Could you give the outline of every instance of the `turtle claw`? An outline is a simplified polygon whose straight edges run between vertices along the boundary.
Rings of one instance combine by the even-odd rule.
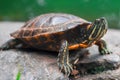
[[[73,69],[71,64],[67,63],[62,63],[64,64],[58,63],[59,68],[61,72],[62,72],[66,75],[69,76],[71,73]]]
[[[11,39],[9,40],[5,43],[0,46],[0,50],[6,50],[14,48],[15,46],[18,42],[18,40],[16,39]]]
[[[2,44],[4,45],[0,46],[0,50],[8,50],[9,49],[9,45],[7,44]]]
[[[108,50],[104,48],[101,50],[100,49],[100,54],[102,55],[109,54],[113,53]]]

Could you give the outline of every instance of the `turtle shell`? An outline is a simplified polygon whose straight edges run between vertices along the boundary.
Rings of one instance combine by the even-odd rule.
[[[61,41],[67,39],[72,46],[74,44],[67,38],[67,34],[68,35],[72,34],[68,32],[72,31],[73,32],[74,32],[74,28],[78,25],[82,25],[83,23],[87,23],[89,22],[85,20],[76,16],[70,14],[54,13],[49,13],[51,14],[47,14],[41,15],[27,22],[26,23],[22,28],[12,33],[11,34],[12,37],[19,39],[23,41],[28,45],[38,49],[48,50],[55,51],[57,50],[58,51],[60,47]]]

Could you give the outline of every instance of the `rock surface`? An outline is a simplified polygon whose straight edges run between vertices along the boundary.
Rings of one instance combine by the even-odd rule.
[[[22,50],[17,50],[13,49],[12,50],[4,51],[0,51],[0,80],[15,80],[18,73],[19,71],[21,74],[21,80],[68,80],[66,77],[65,78],[61,72],[60,72],[56,63],[57,55],[56,53],[47,52],[43,51]],[[92,69],[97,71],[103,69],[103,72],[102,72],[95,74],[89,74],[81,75],[80,78],[76,79],[77,80],[120,80],[120,67],[119,69],[120,61],[120,36],[119,38],[120,31],[118,30],[113,30],[109,29],[107,33],[104,37],[104,40],[106,40],[110,51],[114,53],[113,54],[101,56],[99,54],[96,46],[89,48],[89,52],[93,54],[90,54],[82,60],[81,60],[79,65],[80,69],[81,70],[85,70],[85,72]],[[0,45],[1,45],[11,38],[8,34],[20,28],[24,23],[20,22],[0,22]],[[102,68],[100,67],[98,66],[102,66]]]

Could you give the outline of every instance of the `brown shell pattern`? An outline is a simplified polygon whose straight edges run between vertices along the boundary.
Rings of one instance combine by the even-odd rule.
[[[35,48],[45,50],[54,51],[58,51],[60,49],[61,41],[65,39],[67,39],[70,43],[70,41],[67,35],[69,34],[69,35],[73,34],[70,32],[75,32],[74,27],[78,25],[79,24],[87,23],[87,21],[78,17],[68,14],[56,13],[52,13],[48,14],[45,14],[37,17],[29,21],[20,29],[15,32],[11,33],[11,36],[15,38],[17,38],[23,41],[27,44]]]
[[[53,33],[67,30],[68,29],[73,28],[75,25],[80,24],[87,22],[87,21],[83,19],[73,15],[68,14],[56,13],[52,13],[48,14],[45,14],[37,17],[27,22],[22,28],[11,34],[13,37],[18,38],[31,37],[37,35],[41,35],[45,33]]]

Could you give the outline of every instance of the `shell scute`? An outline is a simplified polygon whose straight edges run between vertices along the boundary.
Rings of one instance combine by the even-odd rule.
[[[14,33],[12,33],[13,38],[15,36],[16,38],[31,37],[37,35],[39,35],[45,33],[52,33],[57,32],[64,31],[68,29],[70,29],[74,27],[78,24],[87,23],[87,21],[78,17],[68,14],[64,14],[56,13],[58,14],[50,13],[52,14],[47,14],[39,16],[29,21],[20,29]],[[17,36],[16,34],[17,32]]]
[[[83,23],[87,23],[89,22],[85,20],[76,16],[68,14],[54,13],[50,13],[52,14],[45,14],[37,17],[29,21],[20,29],[12,33],[11,34],[12,37],[16,38],[21,40],[27,44],[33,47],[40,49],[55,51],[57,50],[58,51],[60,47],[61,41],[67,39],[65,38],[70,38],[66,35],[68,34],[70,35],[71,33],[67,33],[68,29],[69,30],[72,32],[72,29],[76,27],[78,25],[83,25]]]

